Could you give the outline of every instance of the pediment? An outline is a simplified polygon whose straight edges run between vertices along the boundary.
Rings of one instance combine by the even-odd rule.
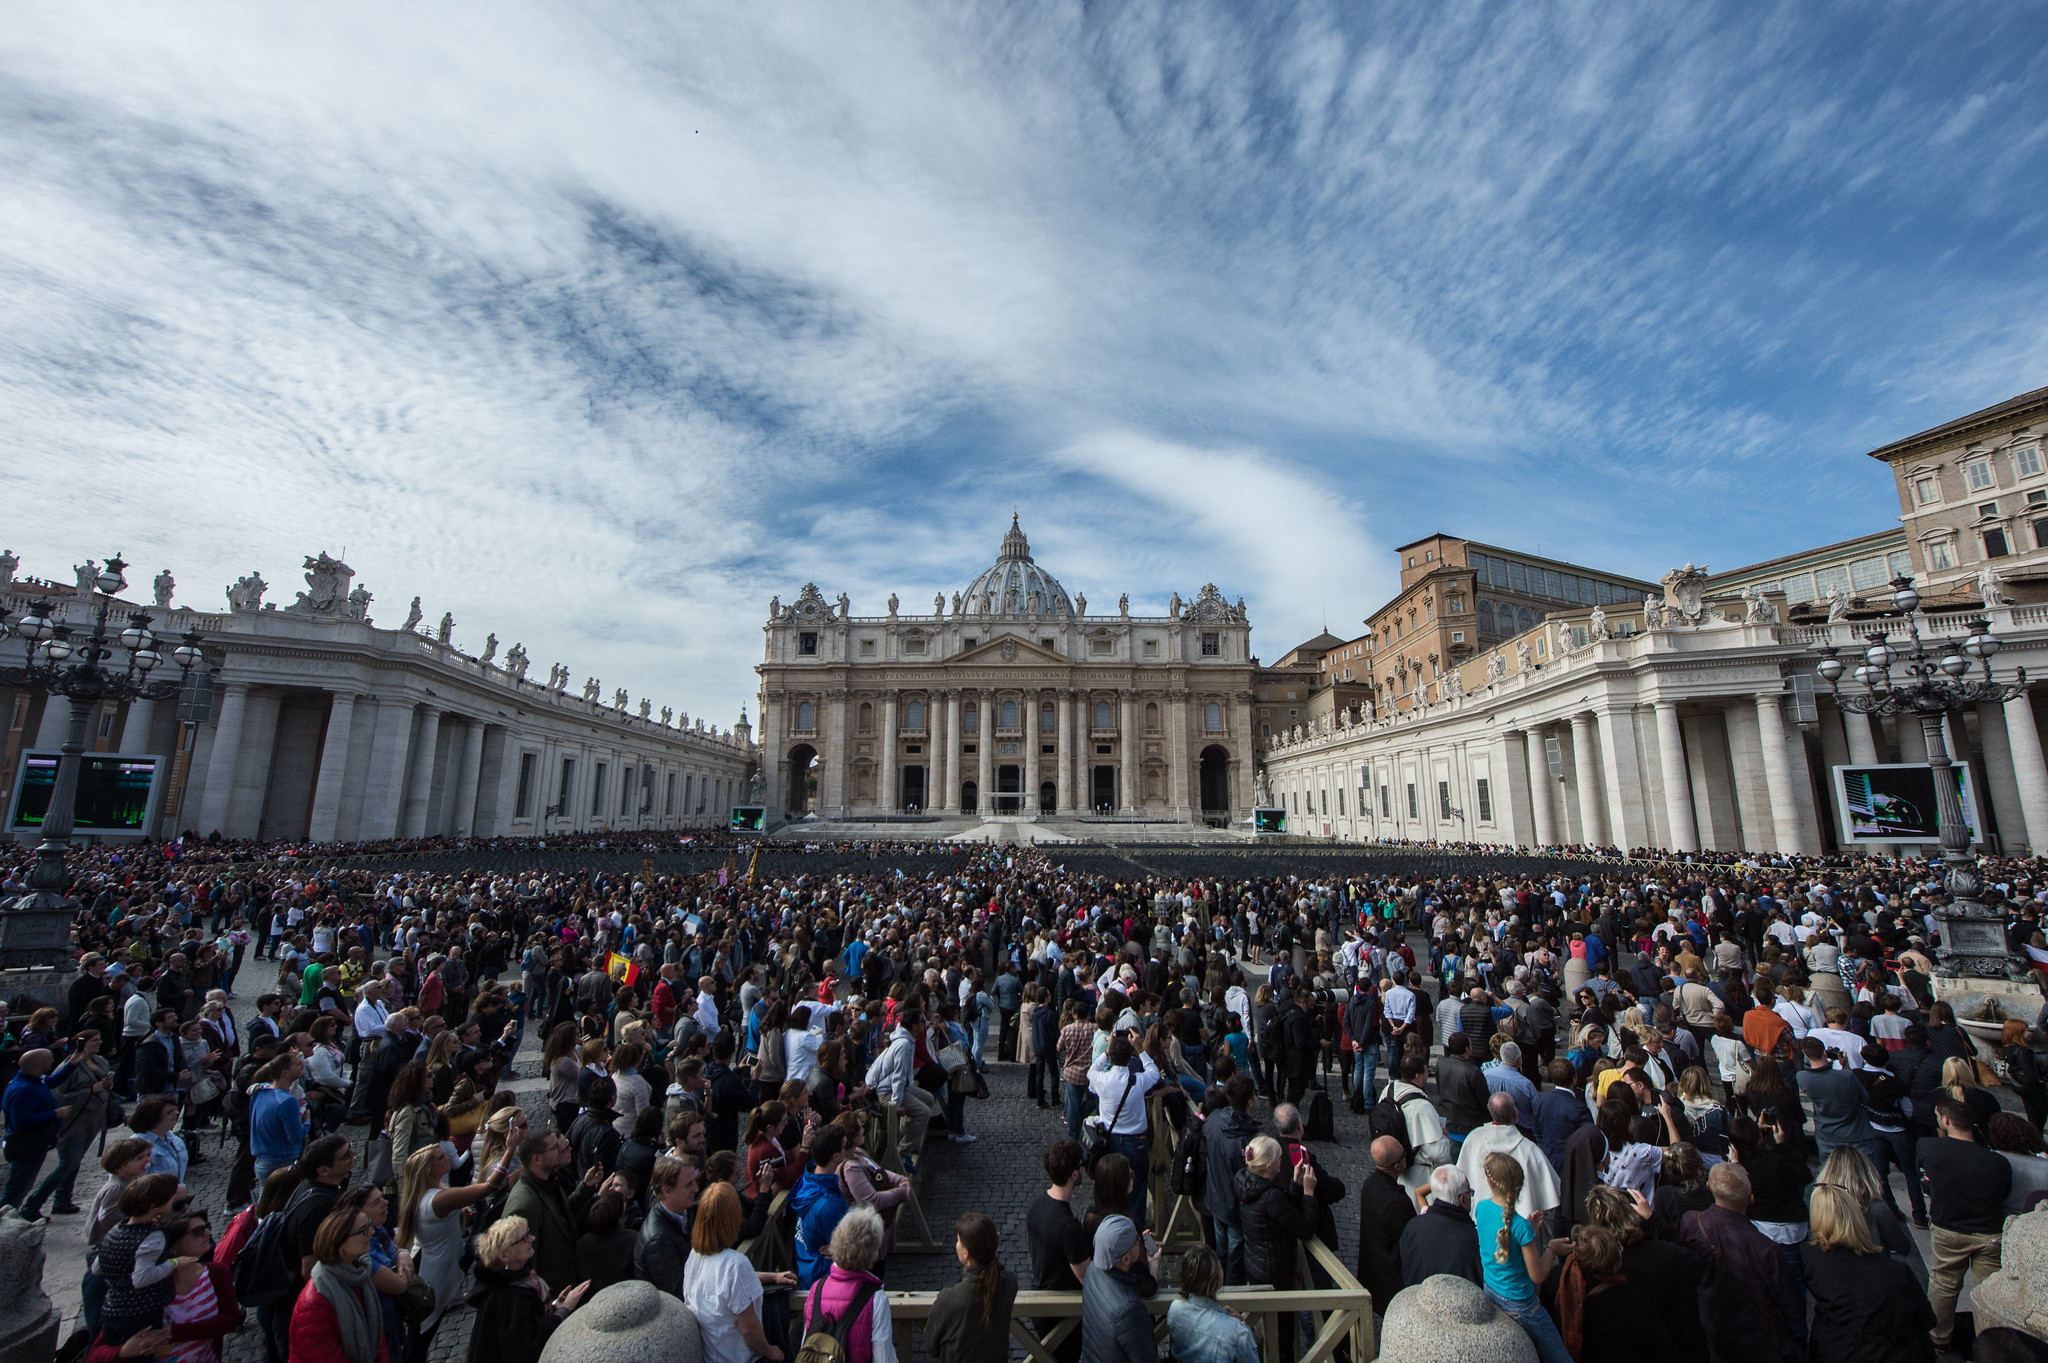
[[[1071,667],[1073,661],[1061,654],[1047,650],[1033,641],[1017,635],[1002,635],[977,644],[974,648],[958,655],[948,661],[948,666],[969,667]]]

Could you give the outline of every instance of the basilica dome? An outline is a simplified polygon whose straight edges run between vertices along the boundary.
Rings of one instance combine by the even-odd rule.
[[[1072,615],[1073,606],[1060,582],[1033,562],[1028,543],[1013,512],[1012,525],[1004,538],[998,560],[969,584],[960,601],[961,614],[974,615]]]

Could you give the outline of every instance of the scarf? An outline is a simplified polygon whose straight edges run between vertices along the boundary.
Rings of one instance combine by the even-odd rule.
[[[1626,1283],[1626,1276],[1618,1274],[1611,1278],[1596,1281],[1583,1271],[1578,1255],[1566,1256],[1560,1271],[1556,1293],[1560,1333],[1567,1350],[1574,1360],[1582,1359],[1586,1305],[1593,1288]]]
[[[313,1007],[324,975],[323,967],[318,964],[309,964],[302,974],[300,1007]]]
[[[348,1363],[376,1363],[381,1323],[380,1307],[370,1281],[374,1268],[367,1256],[352,1263],[342,1264],[315,1263],[311,1281],[316,1290],[334,1308],[340,1347]]]

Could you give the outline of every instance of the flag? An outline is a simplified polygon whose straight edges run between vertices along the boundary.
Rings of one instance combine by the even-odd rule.
[[[2030,959],[2031,967],[2048,974],[2048,950],[2027,944],[2025,949]]]
[[[636,983],[640,973],[640,967],[628,957],[615,952],[607,952],[605,967],[606,973],[617,983],[630,986]]]
[[[747,875],[747,883],[750,888],[755,886],[757,879],[760,847],[757,843],[753,851]]]

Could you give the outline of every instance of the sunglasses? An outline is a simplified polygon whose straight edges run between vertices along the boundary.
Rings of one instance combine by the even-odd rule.
[[[188,1197],[173,1200],[169,1209],[174,1213],[183,1213],[188,1210],[192,1202],[192,1198]]]

